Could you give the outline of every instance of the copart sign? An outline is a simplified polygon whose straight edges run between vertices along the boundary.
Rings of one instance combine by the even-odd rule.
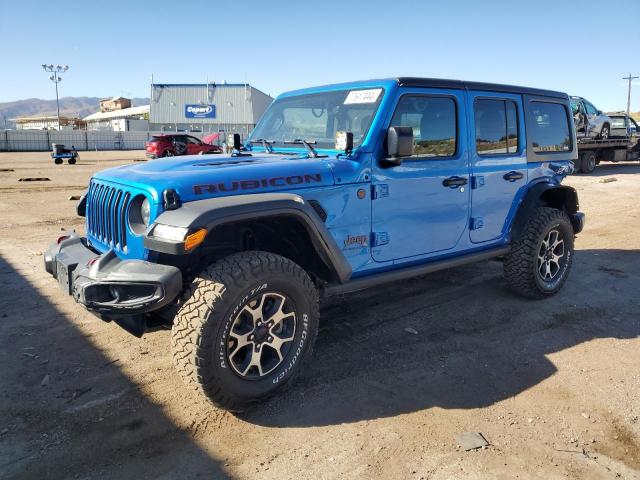
[[[211,104],[186,104],[185,107],[185,118],[216,118],[216,112],[215,105]]]

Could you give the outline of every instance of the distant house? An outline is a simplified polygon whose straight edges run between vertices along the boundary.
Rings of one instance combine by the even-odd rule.
[[[147,131],[149,124],[148,120],[150,105],[141,106],[118,109],[111,111],[93,113],[82,120],[86,123],[87,130],[133,131]]]
[[[85,129],[85,123],[81,118],[60,116],[60,126],[58,123],[58,118],[55,114],[50,116],[42,116],[22,117],[10,119],[16,126],[17,130],[70,130]]]
[[[110,112],[118,110],[127,109],[132,107],[131,99],[123,97],[114,97],[110,98],[99,99],[100,112]]]

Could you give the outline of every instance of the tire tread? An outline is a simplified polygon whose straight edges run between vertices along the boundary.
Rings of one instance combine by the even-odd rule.
[[[204,269],[188,288],[183,297],[184,302],[179,309],[172,328],[171,341],[172,352],[176,368],[186,384],[217,406],[232,411],[240,411],[257,401],[245,401],[227,395],[211,376],[211,363],[214,356],[214,342],[210,341],[214,330],[217,326],[211,321],[212,315],[220,305],[227,290],[239,291],[256,277],[270,273],[286,273],[305,290],[312,306],[311,314],[318,318],[319,301],[317,289],[308,274],[294,262],[284,257],[271,253],[259,251],[250,251],[234,254],[221,259]],[[308,350],[301,363],[310,357],[317,332],[317,322],[311,322]],[[301,369],[299,364],[285,383],[290,384],[293,379]]]

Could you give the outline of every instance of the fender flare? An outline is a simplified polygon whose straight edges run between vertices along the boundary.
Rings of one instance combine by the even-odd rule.
[[[194,230],[205,228],[210,232],[221,225],[237,221],[284,216],[297,219],[307,231],[316,251],[339,283],[345,283],[351,278],[352,268],[324,223],[310,204],[299,195],[287,193],[266,193],[258,194],[238,195],[206,199],[183,203],[180,208],[163,212],[156,218],[155,223],[187,228]],[[143,238],[144,247],[153,251],[171,254],[186,254],[174,243],[166,242],[148,235],[151,231],[151,226]]]
[[[518,238],[525,226],[527,220],[534,209],[540,206],[550,206],[563,209],[567,212],[574,223],[574,216],[579,212],[579,205],[577,192],[573,187],[545,182],[534,184],[527,192],[518,208],[510,229],[510,239]],[[574,231],[578,230],[577,225],[573,225]]]

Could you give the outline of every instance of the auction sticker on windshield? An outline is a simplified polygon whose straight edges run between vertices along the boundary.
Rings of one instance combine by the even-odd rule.
[[[377,89],[357,90],[350,91],[345,99],[344,104],[362,104],[375,103],[377,100],[382,90],[381,87]]]

